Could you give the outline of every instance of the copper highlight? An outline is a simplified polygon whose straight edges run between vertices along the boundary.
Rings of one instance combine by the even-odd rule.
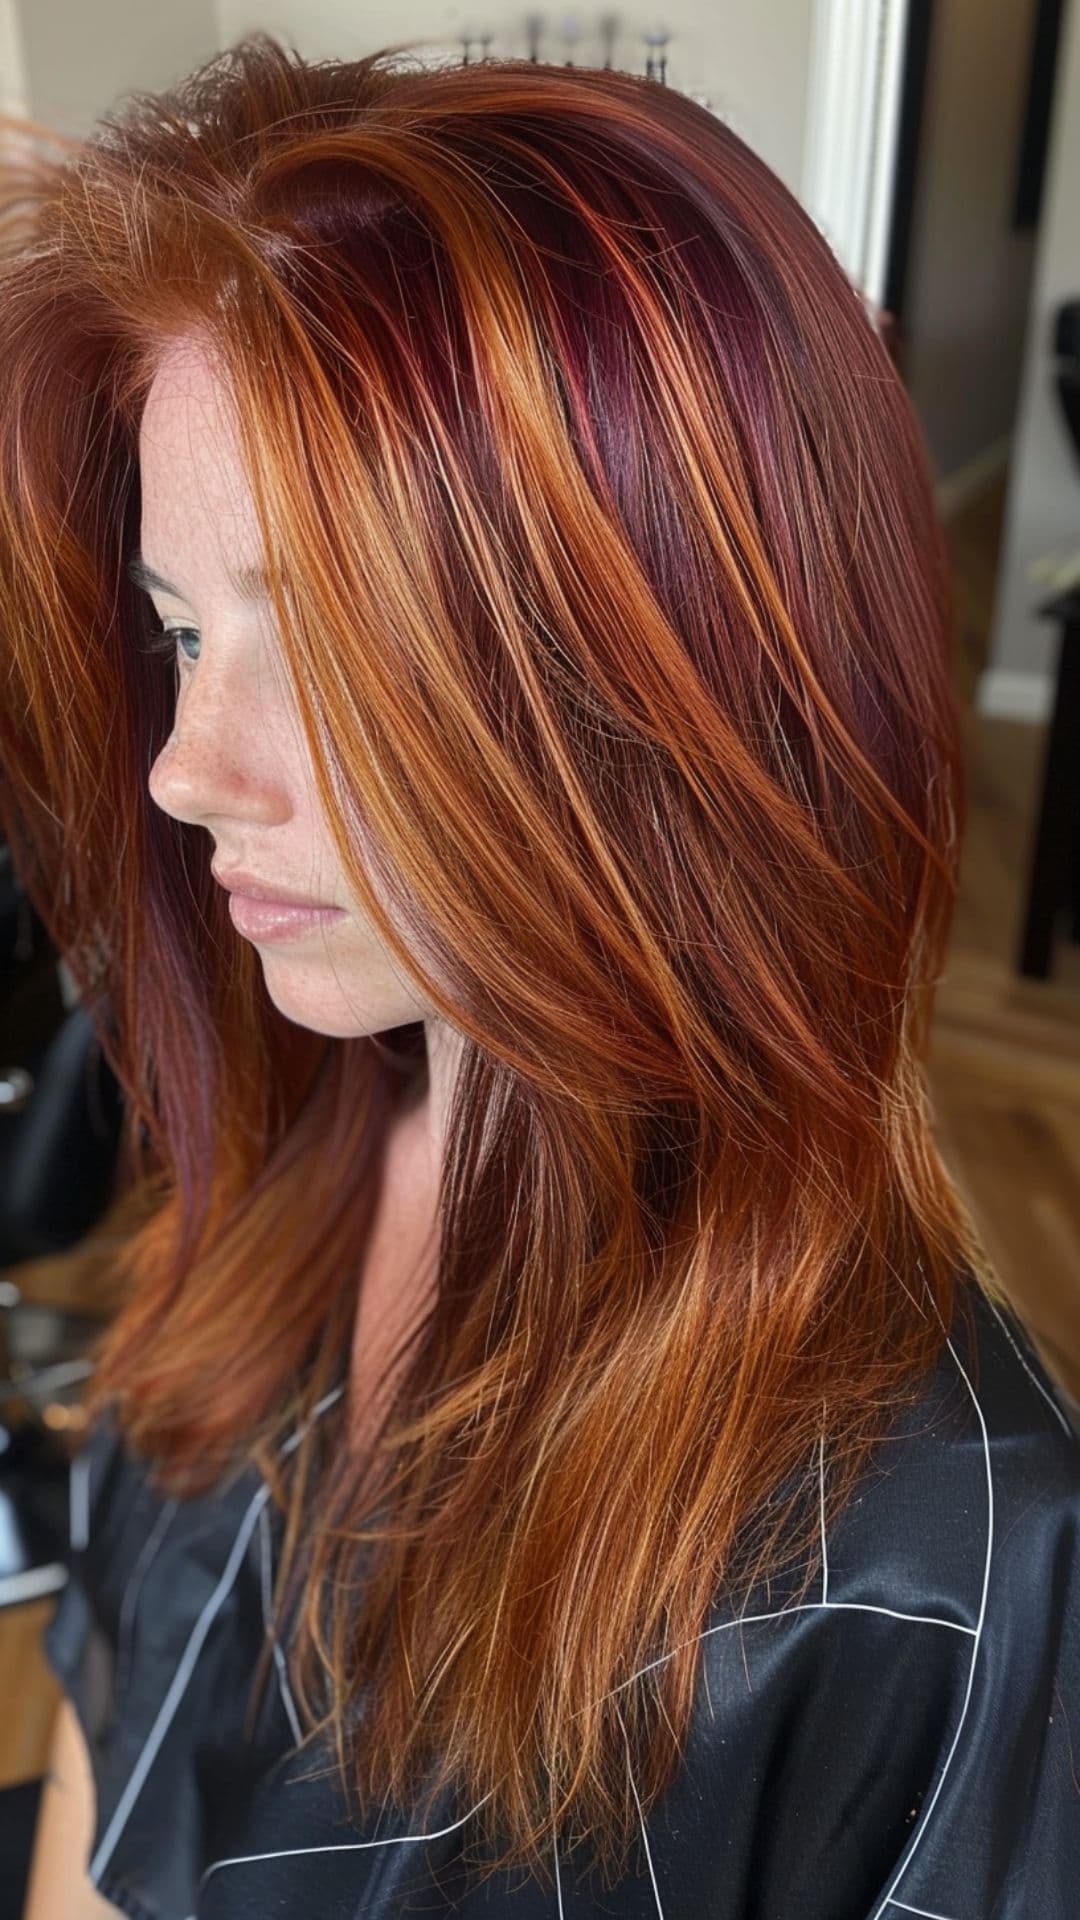
[[[778,1569],[818,1567],[818,1447],[828,1448],[827,1520],[835,1518],[895,1410],[913,1398],[974,1285],[1004,1296],[934,1142],[924,1058],[955,893],[965,802],[948,563],[920,427],[866,304],[799,201],[730,128],[680,92],[625,72],[504,60],[425,68],[400,44],[359,60],[314,62],[256,32],[164,93],[127,95],[85,140],[6,120],[0,234],[0,810],[18,870],[75,976],[126,1095],[125,1181],[143,1203],[109,1261],[121,1304],[98,1346],[89,1411],[107,1402],[167,1488],[193,1492],[256,1457],[288,1516],[280,1596],[297,1609],[292,1681],[309,1736],[326,1731],[359,1807],[453,1788],[476,1814],[477,1864],[522,1862],[551,1884],[551,1844],[586,1841],[610,1878],[676,1766],[700,1676],[700,1636],[715,1602]],[[347,1448],[339,1400],[285,1460],[279,1443],[342,1378],[362,1275],[372,1145],[392,1068],[367,1036],[335,1041],[290,1025],[268,1000],[257,955],[232,929],[203,836],[153,807],[146,772],[171,729],[172,675],[133,644],[146,610],[124,567],[139,534],[139,412],[162,352],[188,338],[211,346],[235,404],[286,662],[320,790],[351,885],[429,1005],[466,1035],[440,1193],[439,1283],[369,1457]]]

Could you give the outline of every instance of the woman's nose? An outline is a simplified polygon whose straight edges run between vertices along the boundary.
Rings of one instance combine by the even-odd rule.
[[[152,764],[147,787],[155,804],[174,818],[193,824],[202,824],[225,815],[272,825],[288,817],[289,804],[284,767],[272,741],[273,728],[250,687],[226,689],[221,679],[212,687],[208,675],[197,690],[193,683],[180,692],[173,729]]]

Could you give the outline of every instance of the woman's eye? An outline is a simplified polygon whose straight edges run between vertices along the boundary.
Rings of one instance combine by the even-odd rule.
[[[198,644],[200,637],[197,630],[177,625],[166,627],[144,628],[138,640],[142,650],[154,656],[163,656],[179,666],[181,661],[191,664],[195,663],[192,655],[182,651],[178,654],[178,645],[183,640],[191,640]]]

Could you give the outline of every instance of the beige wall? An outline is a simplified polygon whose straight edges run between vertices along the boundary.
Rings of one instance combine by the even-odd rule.
[[[1080,462],[1072,449],[1059,403],[1051,388],[1053,368],[1051,337],[1054,310],[1065,298],[1080,298],[1080,3],[1068,7],[1060,52],[1032,294],[1026,329],[1019,405],[1009,477],[1004,534],[989,667],[980,684],[978,700],[982,711],[1036,718],[1048,712],[1057,647],[1055,628],[1034,616],[1035,607],[1049,589],[1031,570],[1045,556],[1073,551],[1080,560]]]
[[[808,67],[814,0],[740,0],[719,10],[711,0],[676,0],[658,11],[673,36],[668,51],[667,82],[686,91],[707,93],[712,103],[796,193],[802,185]],[[307,57],[352,57],[403,38],[423,37],[447,56],[459,54],[461,25],[479,17],[469,7],[414,0],[405,8],[379,0],[361,10],[350,0],[217,0],[222,46],[256,26],[279,35]],[[527,8],[493,1],[480,16],[495,34],[488,52],[493,56],[528,57],[522,21]],[[657,16],[646,9],[627,11],[614,56],[617,66],[644,73],[648,51],[639,37]],[[578,14],[586,29],[574,52],[581,64],[599,64],[603,58],[591,11]],[[555,31],[568,9],[553,8],[543,16],[551,23],[539,50],[547,61],[564,58]]]
[[[127,0],[12,0],[21,44],[26,111],[64,131],[80,135],[128,89],[162,87],[217,50],[218,34],[215,0],[173,0],[167,5]]]
[[[459,57],[461,23],[475,18],[461,6],[416,0],[406,9],[381,0],[361,11],[349,0],[171,0],[167,6],[148,0],[0,0],[0,64],[7,38],[22,42],[26,110],[71,132],[82,132],[129,88],[163,86],[256,27],[277,35],[308,58],[349,57],[407,38],[422,39],[419,57]],[[677,0],[662,15],[673,36],[668,49],[668,84],[709,97],[710,104],[761,154],[795,193],[802,192],[807,115],[807,81],[815,0],[740,0],[725,13],[721,32],[712,0]],[[522,9],[495,1],[482,17],[492,30],[491,54],[527,57]],[[614,61],[629,71],[645,72],[647,50],[641,36],[655,15],[628,13],[615,45]],[[589,65],[603,58],[592,15],[578,15],[586,28],[574,56]],[[555,30],[564,15],[555,10],[540,50],[544,60],[564,58]],[[12,34],[5,35],[5,8]]]

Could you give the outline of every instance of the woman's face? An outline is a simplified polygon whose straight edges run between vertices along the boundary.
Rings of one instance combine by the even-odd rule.
[[[221,875],[240,868],[266,886],[339,908],[339,915],[275,938],[255,927],[247,933],[259,951],[269,995],[282,1013],[298,1024],[339,1038],[368,1035],[425,1017],[426,1010],[348,891],[320,804],[296,707],[288,687],[269,598],[242,593],[233,575],[260,565],[263,555],[251,497],[239,460],[218,375],[200,346],[184,342],[163,359],[148,394],[139,435],[142,564],[171,584],[152,588],[153,605],[163,624],[177,633],[178,689],[174,728],[150,770],[148,785],[153,802],[176,819],[207,828],[213,867]]]

